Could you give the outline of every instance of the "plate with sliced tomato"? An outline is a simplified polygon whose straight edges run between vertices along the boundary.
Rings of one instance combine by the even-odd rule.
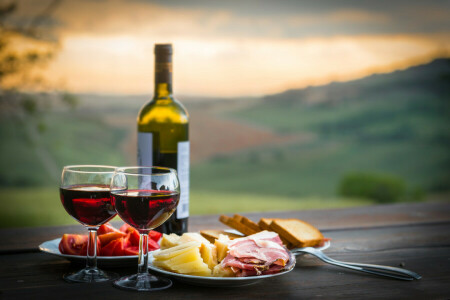
[[[109,266],[113,267],[122,266],[136,266],[139,250],[139,234],[137,230],[127,224],[125,224],[118,229],[114,227],[111,224],[108,223],[101,225],[98,231],[97,248],[97,262],[99,266]],[[76,234],[64,234],[61,238],[57,238],[43,243],[38,247],[42,252],[61,257],[77,263],[86,263],[87,245],[88,236]],[[154,231],[149,232],[148,246],[149,252],[160,248],[158,243],[161,237],[161,233]]]

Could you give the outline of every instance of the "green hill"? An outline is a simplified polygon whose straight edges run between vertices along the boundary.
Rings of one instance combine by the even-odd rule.
[[[255,192],[266,195],[307,196],[313,195],[330,196],[335,194],[337,185],[342,176],[353,171],[384,173],[401,177],[414,189],[420,188],[432,193],[450,190],[450,101],[449,94],[450,64],[448,59],[438,59],[431,63],[388,74],[375,75],[358,80],[296,90],[290,90],[280,94],[271,95],[250,107],[226,115],[231,118],[269,128],[281,134],[301,134],[315,137],[307,141],[286,145],[278,145],[220,158],[197,167],[193,177],[194,184],[208,179],[210,189],[239,192]]]
[[[0,148],[0,187],[48,186],[58,184],[60,174],[50,174],[45,167],[45,163],[39,155],[42,149],[49,153],[49,157],[57,167],[59,172],[64,165],[75,164],[105,164],[116,165],[123,164],[125,160],[117,144],[125,138],[126,130],[110,126],[97,117],[95,113],[71,112],[58,112],[56,113],[48,113],[43,117],[46,129],[34,140],[30,138],[21,122],[11,117],[3,117],[0,121],[0,136],[3,142]]]

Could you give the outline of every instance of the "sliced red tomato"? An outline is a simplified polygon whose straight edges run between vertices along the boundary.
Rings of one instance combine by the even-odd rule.
[[[157,242],[152,239],[148,239],[148,250],[151,251],[156,250],[160,248],[160,246]]]
[[[134,230],[128,233],[129,239],[128,239],[130,243],[131,246],[139,246],[140,235],[137,230]]]
[[[116,232],[111,232],[103,234],[98,236],[98,240],[99,240],[102,247],[106,246],[107,245],[112,241],[126,236],[126,234],[122,232],[118,231]]]
[[[160,239],[162,235],[162,233],[152,230],[149,233],[149,237],[156,242],[158,242]]]
[[[114,240],[115,244],[113,251],[113,256],[124,256],[124,238],[118,238],[120,239]]]
[[[129,233],[124,239],[124,247],[127,248],[134,248],[138,249],[139,247],[139,242],[140,236],[136,230]],[[155,250],[160,248],[160,246],[157,242],[150,238],[148,240],[148,250],[151,251]]]
[[[86,235],[68,234],[64,234],[59,245],[60,252],[64,254],[73,255],[86,255],[87,253],[87,248],[88,236]]]
[[[97,256],[100,252],[101,254],[101,245],[99,240],[97,237],[97,250],[96,248]],[[83,247],[82,251],[83,255],[87,255],[87,241],[86,243]],[[92,253],[91,255],[93,255]]]
[[[127,256],[132,255],[139,255],[139,247],[137,246],[126,246],[126,243],[125,246],[123,250],[123,255]],[[156,242],[151,239],[149,239],[148,248],[149,251],[153,251],[158,249],[161,247]]]
[[[116,246],[118,240],[113,240],[104,247],[102,247],[100,252],[100,256],[113,256],[114,249]]]
[[[62,246],[62,238],[61,240],[58,247],[61,254],[62,252],[64,255],[64,250]]]
[[[119,230],[114,227],[109,223],[104,223],[106,224],[101,225],[98,230],[97,233],[99,236],[105,234],[113,232],[119,232]]]
[[[139,253],[139,245],[132,245],[134,244],[130,241],[132,237],[132,233],[130,232],[124,239],[124,243],[123,241],[124,247],[124,255],[138,255]]]
[[[121,226],[119,230],[122,232],[126,233],[135,232],[135,237],[137,237],[139,236],[139,232],[133,227],[125,223],[125,224]],[[149,238],[150,238],[155,241],[158,242],[162,236],[162,233],[152,230],[150,231],[149,232]],[[138,245],[138,239],[137,238],[136,245]]]
[[[120,228],[119,230],[122,232],[127,233],[129,233],[129,229],[130,231],[133,230],[137,230],[135,229],[126,223],[124,223]]]
[[[139,233],[136,229],[125,223],[125,224],[121,226],[120,231],[128,234],[127,244],[128,245],[135,246],[139,246],[139,241],[140,237]]]
[[[99,256],[113,256],[134,255],[138,255],[140,234],[136,229],[125,223],[119,230],[115,228],[110,224],[106,223],[100,227],[98,231],[97,248],[97,252]],[[84,235],[64,234],[59,245],[60,252],[64,254],[85,256],[87,252],[88,235]],[[151,251],[161,248],[157,242],[163,234],[155,231],[149,231],[148,248]]]
[[[139,247],[133,246],[128,246],[130,247],[125,247],[124,250],[124,255],[128,256],[135,255],[139,255]]]

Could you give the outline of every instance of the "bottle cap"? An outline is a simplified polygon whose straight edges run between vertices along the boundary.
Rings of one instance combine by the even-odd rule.
[[[155,46],[154,51],[155,55],[171,55],[172,53],[172,44],[155,44]]]

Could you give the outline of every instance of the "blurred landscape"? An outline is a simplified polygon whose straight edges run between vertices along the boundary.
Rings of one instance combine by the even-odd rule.
[[[174,94],[187,108],[190,114],[191,174],[190,215],[333,208],[415,201],[450,201],[450,25],[448,1],[366,1],[330,0],[279,1],[259,0],[237,1],[126,0],[104,1],[76,0],[0,0],[0,204],[0,227],[45,226],[75,223],[60,204],[58,188],[63,166],[76,164],[136,165],[137,124],[136,120],[140,107],[150,100],[154,76],[153,49],[155,43],[173,43]]]
[[[450,59],[443,58],[421,65],[387,74],[376,74],[357,80],[291,90],[261,97],[216,99],[178,96],[190,113],[191,164],[191,215],[199,214],[340,207],[399,201],[447,201],[450,190],[450,93]],[[141,107],[152,95],[128,96],[89,94],[75,94],[76,104],[73,109],[54,102],[53,108],[42,113],[38,141],[31,138],[24,125],[4,112],[0,120],[1,155],[0,166],[0,198],[7,203],[0,212],[0,227],[65,224],[73,222],[59,203],[58,186],[61,167],[71,164],[99,164],[122,165],[135,164],[136,142],[136,117]],[[383,191],[393,188],[396,192],[383,197],[372,197],[364,192],[346,193],[343,182],[347,179],[360,186],[373,184],[371,177],[387,184]]]

